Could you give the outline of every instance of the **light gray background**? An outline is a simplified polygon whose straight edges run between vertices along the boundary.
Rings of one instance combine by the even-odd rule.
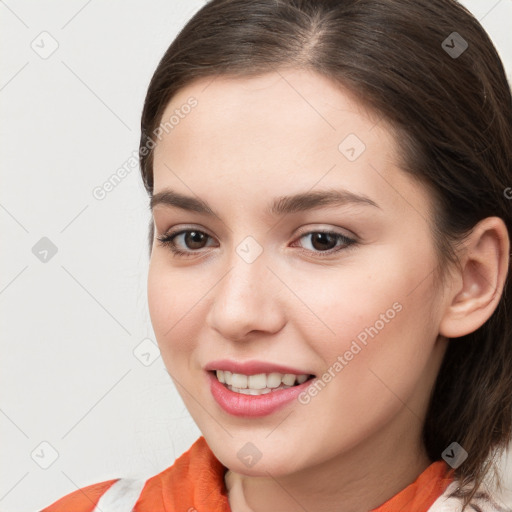
[[[33,512],[81,486],[124,476],[151,476],[171,465],[200,435],[173,386],[156,348],[146,300],[148,200],[132,157],[138,149],[140,116],[146,89],[156,65],[179,30],[204,1],[109,1],[88,0],[35,2],[8,0],[0,2],[1,183],[0,196],[1,255],[0,298],[2,343],[0,421],[1,450],[0,511]],[[511,21],[512,0],[467,0],[462,3],[473,12],[493,38],[510,76],[512,69]],[[128,173],[121,183],[101,200],[95,198],[92,190],[106,182],[123,164]],[[36,257],[31,248],[44,236],[57,247],[57,254]],[[508,486],[512,488],[512,464],[504,469]],[[45,55],[58,43],[53,55]]]

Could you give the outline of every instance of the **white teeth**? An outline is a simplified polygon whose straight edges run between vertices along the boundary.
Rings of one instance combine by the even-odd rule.
[[[266,375],[264,374],[255,374],[257,375],[252,375],[248,377],[248,382],[247,387],[252,389],[259,390],[266,388]]]
[[[297,375],[297,380],[299,384],[301,384],[307,380],[308,376],[304,375],[299,375],[298,377]]]
[[[303,374],[299,375],[291,374],[284,374],[275,372],[267,374],[259,374],[247,376],[243,374],[233,373],[226,370],[216,370],[217,379],[229,389],[244,394],[260,394],[267,393],[277,388],[282,389],[295,385],[295,383],[302,384],[308,379],[309,375]]]
[[[232,385],[233,387],[242,388],[247,388],[248,380],[248,376],[246,375],[241,374],[233,373],[232,378]]]
[[[296,376],[297,375],[291,374],[285,374],[282,378],[283,385],[284,384],[289,386],[293,386],[295,382]]]
[[[227,386],[229,390],[242,394],[251,395],[256,395],[267,394],[275,391],[278,389],[273,389],[267,388],[260,390],[253,389],[249,388],[238,388],[231,386]],[[281,389],[285,389],[290,387],[292,386],[287,386],[283,385],[278,388]]]
[[[282,382],[281,378],[283,374],[277,373],[271,373],[266,376],[267,383],[267,387],[270,388],[276,388],[280,386]]]
[[[242,394],[251,395],[257,395],[269,393],[272,391],[269,389],[264,389],[260,390],[248,388],[238,388],[231,386],[230,385],[230,389],[235,392]]]

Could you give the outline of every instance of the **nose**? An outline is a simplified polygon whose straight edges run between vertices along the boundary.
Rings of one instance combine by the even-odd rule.
[[[283,284],[267,266],[268,262],[263,253],[255,261],[247,262],[235,252],[229,262],[228,270],[212,291],[214,295],[211,307],[207,315],[206,321],[210,328],[218,332],[223,338],[238,341],[247,339],[251,333],[268,334],[275,334],[285,326],[285,309],[282,301],[286,295]]]

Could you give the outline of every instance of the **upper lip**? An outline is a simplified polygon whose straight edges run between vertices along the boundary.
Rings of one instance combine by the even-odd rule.
[[[232,373],[237,373],[246,375],[250,375],[276,373],[302,375],[312,375],[310,371],[305,371],[275,363],[255,360],[245,361],[237,361],[224,359],[210,362],[204,366],[204,370],[210,371],[219,370],[226,370]]]

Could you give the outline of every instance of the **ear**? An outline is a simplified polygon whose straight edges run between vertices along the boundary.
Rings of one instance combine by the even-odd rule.
[[[449,338],[460,337],[475,331],[487,321],[495,310],[501,298],[509,267],[510,242],[506,226],[502,219],[498,217],[488,217],[479,222],[473,229],[471,233],[463,243],[460,252],[460,267],[454,274],[453,283],[447,305],[439,327],[439,334]]]

